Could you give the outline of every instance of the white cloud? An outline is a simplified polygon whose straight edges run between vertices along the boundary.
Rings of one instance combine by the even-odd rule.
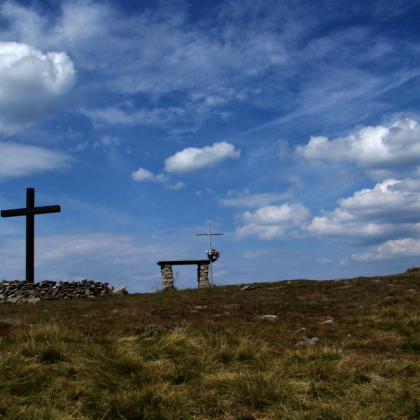
[[[310,216],[310,212],[306,207],[299,203],[285,204],[278,206],[266,206],[259,209],[254,213],[246,212],[241,215],[235,216],[245,222],[244,226],[240,227],[236,229],[236,238],[241,239],[245,237],[255,235],[262,239],[266,240],[283,237],[293,230],[301,230],[304,224]]]
[[[144,109],[136,112],[130,111],[130,112],[114,107],[109,107],[111,108],[100,109],[92,111],[88,110],[81,110],[82,113],[92,119],[94,124],[99,127],[109,125],[123,125],[132,126],[141,124],[144,125],[158,125],[160,126],[177,120],[183,115],[184,111],[180,108],[173,107],[165,108],[158,108],[151,110]]]
[[[163,174],[155,175],[148,170],[143,168],[139,168],[136,172],[132,173],[132,180],[139,182],[147,181],[151,182],[162,183],[168,189],[173,190],[177,190],[181,189],[185,187],[185,183],[180,181],[174,184],[170,184],[167,176]]]
[[[122,142],[123,141],[119,138],[110,136],[103,136],[102,138],[94,143],[92,147],[94,148],[94,149],[102,146],[106,147],[111,146],[117,146],[121,144]]]
[[[211,146],[207,146],[200,149],[191,147],[183,150],[170,157],[165,160],[165,170],[168,172],[175,172],[180,173],[193,171],[213,166],[218,163],[228,158],[237,159],[240,155],[240,150],[236,150],[234,146],[226,142],[222,142],[220,143],[215,143]]]
[[[364,244],[368,244],[374,242],[378,243],[390,240],[418,236],[420,232],[420,179],[408,179],[403,181],[389,180],[379,183],[372,189],[364,189],[355,193],[352,197],[338,200],[339,207],[323,216],[315,217],[307,229],[312,234],[350,240]]]
[[[269,225],[287,223],[292,222],[293,224],[298,223],[305,219],[309,216],[309,211],[302,205],[298,203],[294,204],[289,204],[287,203],[280,206],[268,206],[260,208],[254,213],[246,212],[242,215],[242,219],[247,223],[256,223],[260,225]]]
[[[170,184],[166,185],[167,188],[173,190],[178,190],[183,188],[187,185],[184,182],[180,181],[176,183],[172,185],[173,184]]]
[[[58,100],[70,90],[75,80],[75,71],[72,62],[64,52],[49,52],[45,54],[26,44],[11,42],[0,42],[0,130],[12,131],[46,116],[54,110]]]
[[[82,2],[76,2],[70,1],[64,3],[62,7],[62,17],[55,29],[55,35],[60,39],[70,44],[75,44],[84,41],[88,42],[95,38],[107,36],[108,29],[102,25],[109,20],[111,11],[108,5],[98,4],[90,1]]]
[[[352,261],[370,261],[385,260],[408,257],[416,257],[420,256],[420,239],[408,238],[402,238],[404,239],[390,240],[381,245],[374,248],[365,253],[354,254],[345,262]]]
[[[269,205],[273,202],[277,201],[282,200],[289,194],[267,193],[255,194],[250,194],[249,189],[245,189],[239,192],[235,191],[230,191],[228,194],[228,198],[219,199],[219,204],[226,206],[235,206],[256,207],[260,207]]]
[[[132,173],[132,177],[134,181],[140,182],[148,180],[149,181],[154,181],[155,179],[155,175],[151,172],[143,168],[139,168],[136,172]]]
[[[157,182],[161,183],[166,181],[166,177],[162,174],[158,175],[154,175],[153,173],[148,170],[143,168],[139,168],[136,172],[132,173],[132,179],[135,181],[139,182],[148,181]]]
[[[415,121],[411,119],[405,119],[397,122],[389,127],[381,126],[363,128],[357,134],[346,137],[330,140],[324,136],[316,137],[312,137],[306,146],[299,146],[295,149],[297,154],[308,160],[312,160],[319,159],[333,161],[349,161],[356,162],[359,166],[369,169],[386,169],[420,164],[420,125]]]
[[[65,167],[71,162],[72,158],[68,155],[61,152],[49,150],[41,147],[0,142],[0,178],[16,177],[27,176],[37,172],[58,169]]]

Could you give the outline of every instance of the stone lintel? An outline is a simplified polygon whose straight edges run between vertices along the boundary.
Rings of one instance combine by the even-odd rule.
[[[185,259],[181,260],[163,260],[156,263],[162,267],[166,265],[193,265],[197,264],[198,265],[202,265],[209,264],[209,260],[207,259]]]

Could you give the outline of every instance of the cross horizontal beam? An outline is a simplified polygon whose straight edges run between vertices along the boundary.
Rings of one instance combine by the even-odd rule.
[[[61,210],[60,206],[58,205],[54,205],[52,206],[44,206],[28,208],[24,208],[7,210],[2,210],[1,213],[1,217],[10,217],[21,216],[41,214],[60,212]]]

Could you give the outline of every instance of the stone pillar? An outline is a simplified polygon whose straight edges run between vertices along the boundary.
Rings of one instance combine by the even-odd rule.
[[[161,265],[162,285],[162,290],[174,289],[173,273],[172,266],[171,264],[163,264]]]
[[[198,264],[198,288],[201,288],[210,287],[209,276],[209,263],[204,263],[206,264]]]

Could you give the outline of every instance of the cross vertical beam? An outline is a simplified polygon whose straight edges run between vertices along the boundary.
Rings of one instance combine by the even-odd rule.
[[[28,213],[26,216],[26,279],[32,283],[34,283],[34,276],[35,254],[35,215],[32,213]],[[26,209],[31,209],[35,208],[35,192],[33,188],[27,188]]]
[[[1,210],[1,216],[5,217],[26,216],[26,280],[34,284],[34,266],[35,244],[35,240],[34,236],[35,232],[35,214],[41,214],[52,213],[62,211],[59,205],[35,207],[35,190],[32,188],[27,188],[26,208],[7,210]]]

